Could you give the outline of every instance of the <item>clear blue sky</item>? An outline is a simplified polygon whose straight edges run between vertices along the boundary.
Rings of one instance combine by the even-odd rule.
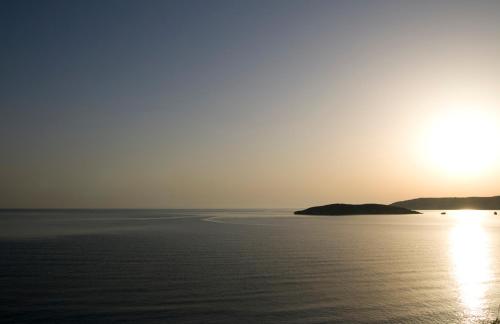
[[[494,1],[181,1],[0,1],[0,153],[0,207],[293,207],[329,201],[387,201],[429,194],[495,194],[493,184],[483,180],[460,182],[469,189],[457,190],[457,179],[450,179],[441,186],[426,186],[436,175],[418,161],[419,150],[410,150],[420,128],[438,107],[418,104],[447,96],[498,108],[500,2]],[[466,88],[471,94],[465,99],[456,95]],[[480,94],[469,89],[484,89]]]

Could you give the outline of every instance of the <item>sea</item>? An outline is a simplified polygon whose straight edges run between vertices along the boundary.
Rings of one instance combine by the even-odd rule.
[[[425,211],[420,215],[300,216],[287,209],[207,210],[0,210],[0,323],[302,323],[490,323],[496,318],[500,301],[500,218],[491,211],[439,211]]]

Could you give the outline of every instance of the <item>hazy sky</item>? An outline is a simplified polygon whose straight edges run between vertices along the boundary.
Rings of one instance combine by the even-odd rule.
[[[459,127],[462,134],[476,134],[486,127],[500,128],[500,1],[184,1],[18,1],[0,1],[0,207],[299,207],[328,202],[387,202],[420,196],[500,195],[500,163],[498,159],[471,172],[449,172],[430,157],[440,156],[441,149],[429,149],[429,142],[440,141],[433,125],[455,115],[454,110],[479,111],[489,124]],[[500,142],[493,136],[475,138],[492,153],[500,150]],[[469,137],[460,137],[461,150],[492,155],[463,145]]]

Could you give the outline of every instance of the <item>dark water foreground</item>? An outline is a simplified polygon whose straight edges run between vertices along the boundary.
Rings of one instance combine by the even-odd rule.
[[[1,322],[74,323],[84,322],[227,323],[472,323],[494,318],[500,297],[500,219],[487,212],[449,212],[447,216],[434,212],[417,215],[323,217],[319,216],[295,216],[285,210],[186,210],[182,211],[168,210],[88,210],[82,211],[0,211],[0,306]]]

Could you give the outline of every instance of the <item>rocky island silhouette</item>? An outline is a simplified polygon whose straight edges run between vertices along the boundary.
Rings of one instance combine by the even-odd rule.
[[[399,214],[420,214],[419,212],[401,207],[397,206],[378,204],[331,204],[327,205],[312,207],[302,210],[293,212],[294,214],[301,215],[321,215],[330,216],[353,215],[376,215]]]

